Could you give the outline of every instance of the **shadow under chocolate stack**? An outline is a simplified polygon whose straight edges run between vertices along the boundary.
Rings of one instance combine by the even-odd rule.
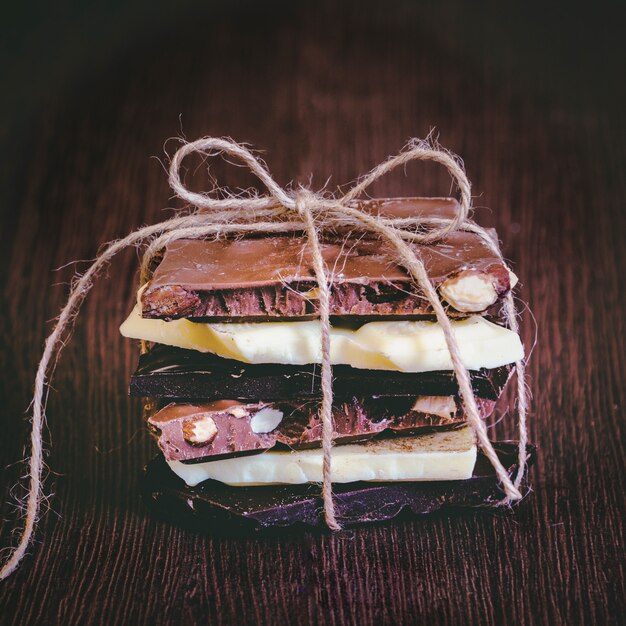
[[[163,454],[149,466],[147,488],[151,499],[166,516],[184,515],[211,525],[227,519],[260,526],[323,523],[318,484],[322,479],[319,364],[321,360],[318,290],[306,236],[300,233],[211,240],[179,240],[168,245],[148,284],[139,292],[137,305],[121,328],[122,335],[150,342],[152,348],[142,356],[130,384],[130,394],[151,398],[148,424]],[[481,457],[465,417],[444,335],[426,298],[395,259],[390,245],[370,233],[338,230],[322,235],[322,253],[331,282],[330,296],[334,439],[332,470],[337,512],[343,524],[389,519],[404,509],[423,514],[447,505],[474,506],[495,502],[500,493],[491,466]],[[447,309],[482,418],[490,416],[523,351],[519,336],[499,323],[500,300],[516,285],[516,277],[478,234],[459,230],[436,244],[414,246]],[[362,202],[358,208],[386,217],[454,217],[459,205],[450,198],[409,198]],[[502,444],[495,446],[506,467],[514,465],[515,446]]]

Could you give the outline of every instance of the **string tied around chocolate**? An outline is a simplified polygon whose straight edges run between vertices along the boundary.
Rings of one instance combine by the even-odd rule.
[[[25,554],[36,527],[42,498],[43,447],[42,434],[45,423],[45,403],[54,357],[58,354],[95,279],[117,253],[130,246],[145,246],[140,272],[141,286],[148,281],[155,256],[170,242],[180,239],[206,238],[251,233],[305,232],[309,241],[319,294],[319,313],[321,329],[321,407],[323,466],[322,497],[326,523],[333,530],[341,529],[332,492],[331,470],[334,426],[332,415],[333,390],[330,351],[330,280],[321,254],[320,234],[329,227],[345,226],[370,232],[389,243],[398,263],[404,267],[430,304],[443,331],[466,416],[481,449],[492,465],[504,492],[500,505],[508,505],[522,498],[520,488],[526,468],[528,398],[525,381],[525,365],[523,360],[516,362],[519,443],[517,470],[514,477],[509,475],[489,440],[485,423],[480,416],[467,369],[463,364],[452,324],[416,250],[410,243],[430,244],[457,230],[466,230],[477,234],[498,257],[502,256],[497,240],[470,219],[471,187],[460,160],[431,140],[412,140],[402,151],[379,164],[363,177],[344,195],[336,197],[315,193],[303,187],[289,191],[278,185],[263,162],[245,146],[224,138],[205,137],[182,145],[172,157],[169,170],[169,183],[175,194],[194,208],[190,214],[180,214],[156,224],[139,228],[125,237],[106,245],[87,269],[73,281],[68,298],[44,344],[44,350],[36,372],[32,405],[28,489],[24,510],[24,526],[17,545],[11,549],[0,570],[0,581],[10,575],[17,567]],[[394,169],[416,160],[436,162],[446,168],[459,190],[459,211],[453,218],[390,218],[367,213],[359,209],[356,201],[370,185]],[[208,157],[221,155],[235,158],[248,168],[267,188],[268,195],[237,195],[228,193],[222,198],[189,190],[182,182],[180,174],[183,160],[192,153]],[[520,332],[513,295],[509,291],[504,300],[503,313],[511,331]]]

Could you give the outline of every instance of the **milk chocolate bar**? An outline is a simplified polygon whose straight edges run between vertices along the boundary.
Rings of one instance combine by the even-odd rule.
[[[281,236],[254,236],[213,240],[180,240],[169,244],[147,287],[141,295],[142,316],[150,318],[209,318],[213,321],[253,321],[315,318],[318,314],[318,293],[308,242],[303,235],[295,233]],[[393,248],[388,243],[363,232],[326,235],[321,245],[323,256],[332,279],[330,309],[333,316],[356,316],[417,317],[433,314],[431,306],[403,268],[397,263]],[[516,278],[502,261],[476,233],[457,231],[441,241],[430,245],[411,244],[425,264],[429,277],[449,306],[450,316],[471,312],[483,312],[493,305],[514,286]],[[371,212],[390,217],[420,216],[426,218],[453,217],[458,207],[455,199],[407,198],[363,202],[360,206]]]
[[[231,487],[215,481],[208,481],[193,488],[189,487],[170,470],[163,457],[159,455],[149,463],[144,472],[142,489],[145,501],[157,517],[193,528],[221,533],[298,525],[313,527],[324,527],[323,508],[318,485],[252,487]],[[335,506],[338,518],[344,527],[389,520],[404,512],[414,515],[430,514],[437,511],[494,506],[504,496],[489,460],[479,454],[472,478],[460,481],[384,483],[351,483],[334,485]],[[493,442],[494,447],[501,461],[510,473],[516,471],[517,455],[517,442]],[[529,466],[535,462],[535,449],[529,446]],[[522,493],[527,494],[529,490],[525,479],[521,487]]]
[[[229,399],[202,404],[169,404],[148,418],[148,423],[158,438],[159,445],[166,459],[187,462],[200,462],[268,450],[278,446],[299,449],[313,448],[321,446],[322,426],[319,416],[319,401],[242,403]],[[335,444],[356,443],[379,436],[395,434],[404,436],[422,433],[427,430],[458,427],[466,420],[458,399],[452,396],[439,397],[425,396],[354,398],[334,405]],[[483,419],[492,413],[496,401],[476,398]]]
[[[316,365],[249,364],[193,350],[185,350],[156,344],[149,352],[140,356],[138,367],[130,382],[130,395],[175,400],[191,399],[211,401],[225,398],[244,401],[277,401],[320,397],[320,368]],[[456,395],[459,389],[452,371],[438,371],[418,373],[407,373],[392,371],[358,369],[343,365],[333,366],[334,393],[337,398],[346,398],[366,396],[414,396],[418,395],[441,396]],[[476,395],[483,399],[497,400],[511,374],[513,366],[509,365],[491,369],[471,371],[471,382]]]

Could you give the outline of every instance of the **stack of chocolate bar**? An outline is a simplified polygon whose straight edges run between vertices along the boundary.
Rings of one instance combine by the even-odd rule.
[[[178,240],[168,245],[148,284],[139,291],[137,305],[120,329],[124,336],[149,342],[152,348],[142,356],[130,383],[130,394],[150,398],[147,423],[163,454],[149,467],[148,492],[163,512],[187,514],[210,521],[240,519],[262,525],[317,524],[323,519],[319,497],[322,468],[320,405],[320,333],[318,290],[307,240],[301,232],[208,240]],[[472,431],[467,424],[443,333],[426,298],[396,262],[390,246],[369,233],[338,230],[323,235],[322,252],[331,280],[331,356],[334,382],[332,475],[339,517],[344,524],[390,518],[405,508],[424,513],[448,504],[474,506],[498,497],[497,481],[478,451]],[[436,244],[414,245],[447,308],[483,419],[491,414],[523,350],[519,336],[499,322],[500,299],[515,286],[517,278],[477,234],[459,230]],[[359,208],[386,217],[454,217],[459,207],[453,198],[367,200]],[[513,465],[513,447],[502,444],[497,448],[507,466]]]

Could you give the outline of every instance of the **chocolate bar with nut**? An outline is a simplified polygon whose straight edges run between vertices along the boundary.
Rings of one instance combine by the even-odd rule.
[[[218,321],[254,321],[307,319],[318,317],[319,298],[308,241],[301,233],[206,240],[178,240],[167,245],[163,258],[140,297],[142,317],[168,319],[185,318]],[[392,246],[367,233],[327,232],[320,247],[331,279],[330,311],[332,316],[371,318],[387,317],[406,319],[433,315],[431,306],[404,268],[398,264]],[[424,263],[429,277],[448,306],[448,315],[455,316],[484,312],[494,305],[515,285],[517,278],[479,234],[460,229],[442,240],[428,245],[410,244]],[[426,220],[454,217],[459,207],[456,200],[449,198],[403,198],[362,202],[358,207],[370,213],[400,219],[418,216]]]
[[[243,403],[231,400],[221,400],[202,404],[169,404],[149,417],[148,422],[166,459],[187,462],[200,462],[266,451],[278,446],[299,450],[321,446],[322,426],[319,416],[319,401]],[[379,436],[419,434],[429,430],[458,427],[466,421],[459,399],[452,396],[384,396],[352,399],[333,405],[333,419],[336,445],[359,442]],[[495,400],[476,399],[482,417],[488,417],[495,405]]]

